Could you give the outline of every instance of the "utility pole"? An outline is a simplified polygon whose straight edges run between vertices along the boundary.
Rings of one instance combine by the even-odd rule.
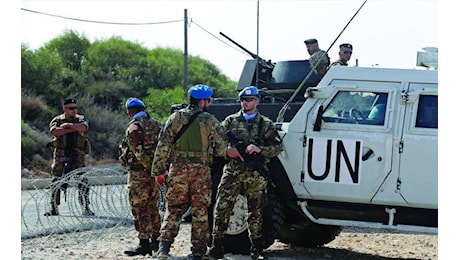
[[[188,34],[187,30],[188,26],[188,22],[187,9],[184,9],[184,90],[187,90],[188,86]]]

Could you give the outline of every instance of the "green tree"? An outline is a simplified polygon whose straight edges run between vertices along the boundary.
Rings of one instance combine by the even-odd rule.
[[[149,95],[144,99],[147,109],[151,116],[163,123],[165,123],[171,112],[171,105],[176,104],[180,104],[188,102],[186,93],[181,86],[177,86],[169,89],[162,90],[158,89],[149,89]]]
[[[151,115],[164,123],[171,113],[171,105],[188,103],[188,96],[186,91],[190,86],[201,83],[211,86],[214,90],[214,97],[236,96],[235,89],[236,82],[229,80],[215,65],[197,56],[189,56],[189,86],[183,86],[183,51],[169,48],[148,49],[138,44],[115,37],[90,43],[84,36],[72,31],[66,31],[64,34],[52,40],[37,50],[31,50],[25,45],[21,44],[21,101],[22,137],[21,141],[22,153],[22,166],[27,168],[30,164],[45,165],[50,155],[49,149],[43,147],[50,138],[48,124],[52,117],[60,113],[63,99],[70,97],[78,99],[79,113],[84,114],[90,122],[90,130],[85,135],[90,139],[92,146],[92,153],[89,161],[90,165],[96,160],[115,160],[118,155],[118,144],[123,136],[128,120],[125,112],[124,103],[128,97],[140,97],[146,104]]]
[[[67,30],[60,36],[52,40],[45,44],[45,48],[50,50],[55,51],[60,55],[63,61],[66,65],[68,69],[75,71],[81,71],[81,67],[82,61],[86,58],[88,49],[91,45],[88,39],[83,35],[79,35],[78,33],[71,30]]]
[[[96,102],[101,104],[109,102],[109,104],[113,109],[117,109],[119,104],[124,96],[143,96],[147,95],[147,89],[151,86],[153,81],[149,75],[150,66],[147,61],[148,50],[136,43],[129,42],[118,37],[113,37],[107,40],[100,40],[93,43],[88,50],[88,56],[83,65],[84,72],[92,77],[93,81],[87,86],[85,86],[85,92],[90,93],[94,96]]]
[[[65,66],[59,54],[43,47],[35,51],[30,50],[27,46],[21,44],[21,88],[23,93],[30,93],[39,96],[46,97],[49,103],[55,104],[59,103],[65,93],[64,92],[61,84]]]

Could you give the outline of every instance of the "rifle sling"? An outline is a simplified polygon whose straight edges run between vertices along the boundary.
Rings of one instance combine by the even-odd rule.
[[[197,111],[190,117],[188,123],[182,126],[182,127],[179,132],[178,132],[174,138],[173,143],[173,144],[176,143],[176,142],[187,129],[193,122],[202,111]]]

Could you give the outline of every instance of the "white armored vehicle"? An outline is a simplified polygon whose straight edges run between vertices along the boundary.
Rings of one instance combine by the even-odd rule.
[[[344,226],[354,226],[406,231],[437,233],[438,217],[438,70],[372,68],[335,66],[331,68],[316,86],[308,86],[304,100],[298,100],[291,106],[285,103],[287,109],[294,108],[288,121],[274,122],[283,141],[283,151],[277,158],[273,158],[269,166],[271,179],[277,186],[277,190],[269,190],[269,204],[264,211],[264,231],[267,248],[277,239],[285,243],[308,247],[321,246],[335,239]],[[227,252],[241,252],[249,246],[244,218],[241,214],[245,210],[236,208],[224,245]],[[218,112],[220,105],[214,105],[213,112]]]

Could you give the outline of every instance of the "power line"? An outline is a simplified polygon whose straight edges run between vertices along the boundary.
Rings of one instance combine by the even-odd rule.
[[[194,23],[201,29],[216,39],[220,41],[226,45],[239,52],[245,55],[248,55],[248,53],[244,52],[239,49],[238,49],[224,41],[215,35],[205,29],[197,23],[191,19],[190,23]]]
[[[94,23],[106,24],[117,25],[150,25],[165,24],[170,23],[183,22],[183,19],[177,20],[168,21],[154,22],[145,22],[139,23],[127,22],[129,23],[113,22],[99,21],[82,19],[52,14],[37,11],[24,8],[21,8],[21,10],[38,14],[43,15],[60,18],[64,19],[77,21],[81,22]],[[192,23],[196,24],[198,28],[199,28],[221,42],[233,49],[243,54],[244,55],[248,55],[247,53],[242,51],[243,50],[238,49],[224,41],[223,40],[207,30],[197,23],[191,19],[190,20],[190,24]]]
[[[106,24],[119,25],[150,25],[163,24],[170,23],[183,22],[183,19],[179,20],[166,21],[156,22],[151,22],[135,23],[131,23],[111,22],[99,21],[82,19],[69,17],[51,14],[32,10],[23,8],[21,8],[21,10],[39,14],[44,15],[61,18],[63,19],[72,20],[83,22],[94,23]]]

